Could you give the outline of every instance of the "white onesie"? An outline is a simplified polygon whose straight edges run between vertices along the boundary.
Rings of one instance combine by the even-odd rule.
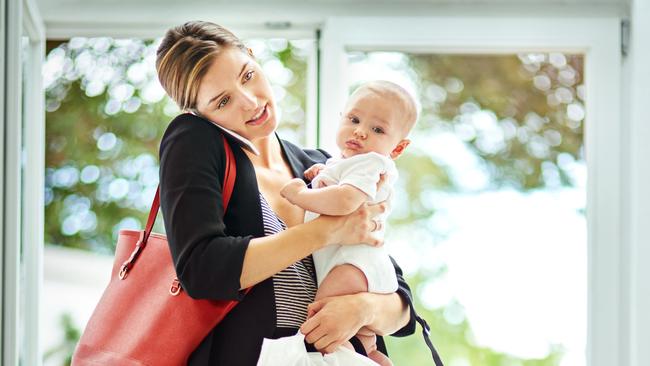
[[[390,158],[371,152],[346,158],[332,158],[327,160],[326,167],[312,180],[312,187],[316,189],[324,186],[348,184],[354,186],[368,195],[368,201],[373,203],[382,202],[390,197],[398,175],[394,162]],[[319,286],[324,278],[335,266],[343,264],[352,264],[361,270],[366,276],[368,283],[368,291],[375,293],[391,293],[396,291],[398,286],[394,267],[384,247],[374,247],[361,243],[353,246],[330,245],[313,253],[313,257]],[[305,223],[319,217],[318,213],[306,211],[305,216]],[[381,173],[386,173],[386,181],[378,192],[377,185]],[[385,212],[376,219],[385,222],[389,212]],[[375,234],[383,237],[384,233],[383,229]]]

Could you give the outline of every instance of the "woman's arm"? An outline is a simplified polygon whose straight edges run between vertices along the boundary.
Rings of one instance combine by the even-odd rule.
[[[308,342],[313,343],[316,348],[327,353],[332,352],[339,346],[356,334],[365,327],[379,335],[391,334],[395,336],[405,336],[415,333],[415,320],[410,289],[408,285],[403,278],[401,269],[391,257],[395,268],[399,286],[397,292],[392,294],[382,294],[364,293],[326,298],[313,303],[308,309],[310,317],[301,328],[301,332],[305,335]]]
[[[184,289],[191,297],[218,300],[243,298],[241,290],[264,280],[321,247],[336,242],[352,244],[362,242],[381,244],[380,240],[370,236],[371,218],[385,210],[385,205],[363,206],[350,215],[339,217],[323,216],[313,222],[295,226],[275,235],[257,238],[250,236],[233,236],[227,232],[223,219],[225,210],[222,206],[221,177],[225,161],[220,132],[216,127],[197,117],[189,115],[181,115],[171,122],[161,143],[160,156],[160,185],[161,207],[171,253],[178,277]],[[248,188],[246,179],[251,179],[250,174],[238,174],[235,191]],[[257,207],[257,196],[248,196],[251,207]],[[237,207],[241,211],[246,212],[246,207]]]
[[[301,331],[306,337],[307,342],[313,343],[316,349],[329,353],[334,351],[339,346],[359,332],[362,327],[366,327],[378,335],[383,335],[393,333],[408,324],[410,317],[408,307],[400,295],[396,293],[390,294],[377,294],[364,292],[352,295],[335,296],[322,299],[311,304],[308,310],[310,314],[316,313],[301,326]]]
[[[375,238],[371,232],[374,224],[370,224],[370,219],[385,211],[385,204],[378,204],[370,205],[366,204],[361,206],[353,214],[342,216],[321,216],[315,220],[289,228],[277,234],[251,240],[245,255],[240,281],[242,289],[256,284],[286,268],[291,264],[309,255],[315,251],[329,244],[357,244],[361,242],[376,246],[383,244],[382,240]]]

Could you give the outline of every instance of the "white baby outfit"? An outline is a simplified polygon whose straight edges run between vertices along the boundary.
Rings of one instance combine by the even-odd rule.
[[[389,158],[376,153],[370,153],[355,155],[348,158],[332,158],[327,160],[326,167],[312,180],[312,188],[316,189],[326,186],[348,184],[357,188],[367,194],[369,202],[376,203],[384,201],[390,198],[398,175],[394,162]],[[331,245],[312,253],[319,287],[325,277],[335,266],[343,264],[352,264],[361,270],[366,276],[368,283],[368,291],[375,293],[391,293],[396,291],[398,286],[394,267],[384,247],[374,247],[361,243],[357,245]],[[311,221],[320,215],[308,210],[305,215],[305,222]],[[386,181],[379,190],[376,189],[381,173],[386,173]],[[385,222],[388,215],[388,210],[376,219]],[[384,233],[383,229],[374,234],[383,237]]]

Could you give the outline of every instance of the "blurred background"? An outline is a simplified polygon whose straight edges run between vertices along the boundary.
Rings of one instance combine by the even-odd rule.
[[[648,102],[650,94],[650,1],[638,0],[192,0],[0,0],[0,260],[0,364],[4,366],[65,366],[109,278],[118,230],[142,228],[158,182],[158,147],[165,128],[179,111],[161,89],[154,71],[154,53],[166,29],[195,18],[224,24],[249,45],[268,76],[281,111],[279,136],[306,147],[331,148],[339,111],[348,93],[365,80],[386,79],[399,83],[416,96],[422,110],[409,147],[397,161],[400,177],[385,243],[411,283],[418,311],[432,325],[432,337],[447,366],[650,366],[650,265],[650,184]],[[413,337],[387,339],[390,356],[397,366],[433,364],[419,331]],[[160,216],[155,231],[164,233]]]
[[[417,97],[422,110],[408,150],[397,162],[400,176],[386,244],[405,272],[414,293],[419,312],[432,325],[432,338],[448,366],[581,366],[586,364],[587,312],[587,234],[585,213],[587,176],[582,128],[585,118],[584,55],[555,52],[488,54],[405,53],[384,51],[362,52],[347,52],[349,91],[365,80],[388,79],[403,85]],[[117,234],[120,229],[142,229],[158,182],[158,146],[166,126],[179,111],[158,84],[154,64],[158,39],[74,38],[47,42],[43,74],[46,99],[45,243],[42,335],[46,366],[66,365],[89,316],[108,281]],[[312,38],[250,38],[245,40],[270,79],[281,113],[280,136],[305,147],[316,141],[305,122],[313,112],[309,98],[316,93],[318,79],[313,77],[317,40]],[[430,355],[419,334],[403,339],[388,337],[389,354],[396,365],[430,365]],[[154,231],[165,232],[160,217]],[[318,121],[322,124],[335,124],[339,121]]]

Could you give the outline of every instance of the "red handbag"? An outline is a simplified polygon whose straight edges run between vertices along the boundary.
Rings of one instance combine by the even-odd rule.
[[[175,271],[166,237],[151,231],[159,209],[159,191],[157,191],[149,214],[146,230],[120,230],[110,282],[93,313],[77,346],[72,361],[72,366],[99,365],[140,366],[185,365],[190,355],[208,334],[238,302],[234,301],[193,300],[182,290]],[[236,167],[233,153],[224,136],[224,146],[226,153],[226,165],[223,188],[223,206],[225,211],[232,193],[236,176]]]

